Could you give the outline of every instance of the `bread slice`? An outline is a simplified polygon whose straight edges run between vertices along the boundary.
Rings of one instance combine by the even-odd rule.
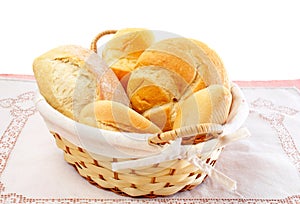
[[[211,123],[224,124],[227,119],[231,105],[232,100],[232,96],[229,90],[225,86],[221,85],[212,85],[195,93],[190,96],[182,102],[178,104],[178,111],[174,122],[173,129],[179,128],[184,126],[193,125],[204,123]]]
[[[134,69],[137,60],[144,50],[150,46],[154,42],[154,37],[153,33],[149,30],[141,28],[128,28],[122,29],[117,31],[117,32],[111,40],[106,43],[104,48],[102,52],[102,57],[111,68],[120,80]]]
[[[101,99],[115,100],[125,104],[129,103],[128,98],[120,83],[114,73],[105,65],[97,54],[90,50],[74,45],[65,45],[52,49],[34,60],[33,65],[33,70],[38,86],[40,92],[49,104],[63,114],[68,117],[75,120],[77,119],[82,108],[93,101]]]
[[[149,133],[158,133],[162,131],[154,124],[130,108],[120,103],[112,101],[105,100],[101,100],[89,104],[83,108],[80,114],[79,121],[84,124],[99,128],[123,132]]]

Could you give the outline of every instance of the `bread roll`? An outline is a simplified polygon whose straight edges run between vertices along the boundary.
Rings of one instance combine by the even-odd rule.
[[[181,95],[178,100],[182,97],[185,98],[192,94],[192,93],[205,88],[210,85],[215,84],[225,85],[227,87],[228,80],[226,72],[223,66],[218,63],[213,62],[220,62],[220,61],[217,55],[207,54],[214,52],[203,43],[198,41],[185,38],[171,38],[157,42],[144,51],[137,61],[136,69],[146,66],[155,66],[165,68],[179,76],[184,83],[180,83],[181,87],[180,88]],[[149,74],[148,78],[153,78]],[[133,89],[139,89],[137,87]]]
[[[102,57],[106,62],[112,69],[120,80],[126,75],[134,69],[137,60],[141,53],[153,43],[154,37],[153,33],[149,30],[144,29],[140,28],[129,28],[123,29],[118,31],[111,40],[107,42],[102,52]]]
[[[173,125],[174,119],[176,113],[175,106],[176,101],[183,101],[192,94],[211,85],[216,84],[223,85],[228,88],[229,87],[227,74],[222,62],[216,53],[203,43],[196,40],[184,38],[170,38],[155,43],[144,51],[138,60],[134,71],[132,72],[128,81],[127,92],[133,108],[160,127],[165,131],[170,130]],[[154,68],[153,72],[150,70],[144,73],[145,67]],[[151,86],[145,86],[149,81],[151,81]],[[158,73],[164,69],[166,74]]]
[[[44,96],[47,102],[53,107],[66,116],[72,119],[77,120],[79,113],[84,106],[96,100],[105,99],[118,101],[125,104],[129,103],[128,98],[120,83],[114,73],[106,66],[104,64],[98,55],[92,51],[75,45],[67,45],[58,47],[47,52],[34,60],[33,65],[33,69],[40,93]]]
[[[192,58],[188,53],[187,50],[192,48],[197,49],[197,46],[189,40],[182,38],[171,38],[156,43],[151,46],[142,53],[137,62],[136,69],[132,72],[128,81],[127,90],[128,95],[134,109],[141,113],[156,106],[172,102],[173,100],[178,101],[189,86],[195,80],[197,73],[195,68],[195,64]],[[136,83],[142,80],[146,82],[151,81],[153,86],[144,87],[144,83]],[[150,72],[152,67],[155,71]],[[143,71],[147,69],[147,73]],[[162,96],[165,100],[161,100]],[[143,104],[147,104],[147,106],[143,106]],[[167,98],[163,96],[168,95]]]
[[[179,128],[184,126],[193,125],[204,123],[211,123],[224,124],[228,116],[232,101],[232,97],[230,92],[225,86],[221,85],[212,85],[195,93],[190,96],[185,100],[180,103],[179,102],[178,111],[174,122],[173,129]]]
[[[99,128],[106,129],[123,132],[149,133],[158,133],[162,131],[158,127],[148,120],[130,108],[120,103],[106,100],[102,100],[98,101],[89,104],[83,108],[80,114],[79,121],[84,124]]]
[[[183,90],[185,88],[193,82],[196,76],[196,65],[193,59],[193,56],[190,55],[190,50],[199,48],[191,41],[185,38],[168,38],[170,39],[163,40],[155,43],[144,51],[139,58],[136,65],[136,68],[147,66],[154,66],[161,67],[167,69],[176,74],[180,76],[185,82],[186,87],[182,87]]]
[[[228,75],[223,63],[222,59],[219,56],[214,50],[210,48],[204,43],[200,41],[193,39],[191,39],[196,45],[200,47],[200,48],[208,58],[214,66],[217,72],[219,77],[220,83],[216,83],[219,84],[221,84],[225,86],[225,87],[229,89],[230,87],[230,85]],[[200,69],[199,72],[201,72]]]
[[[158,106],[156,106],[146,111],[142,114],[145,118],[151,121],[156,125],[164,132],[170,130],[172,130],[174,121],[177,113],[176,114],[176,109],[177,103],[175,102],[172,102]]]
[[[226,72],[220,59],[208,46],[201,42],[196,40],[184,38],[170,38],[165,40],[160,41],[154,44],[144,51],[138,60],[136,67],[146,66],[153,65],[163,67],[171,70],[181,76],[186,82],[187,86],[189,86],[190,90],[185,92],[189,94],[213,84],[219,84],[227,86],[228,80]],[[184,96],[188,96],[186,93]]]
[[[127,88],[127,93],[131,101],[132,106],[137,112],[142,113],[149,109],[153,107],[162,105],[168,103],[172,101],[178,101],[181,96],[183,91],[182,89],[184,82],[178,74],[171,71],[162,67],[150,66],[144,66],[146,67],[141,67],[131,72],[130,77],[128,81]]]

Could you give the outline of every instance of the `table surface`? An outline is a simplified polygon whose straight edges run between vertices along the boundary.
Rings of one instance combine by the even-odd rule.
[[[300,80],[276,81],[237,81],[245,95],[250,108],[250,114],[244,125],[251,133],[250,137],[226,146],[216,164],[216,169],[237,181],[238,187],[237,192],[231,192],[209,177],[200,185],[193,190],[175,194],[171,196],[152,199],[136,199],[117,195],[109,191],[97,188],[90,184],[79,176],[75,170],[63,160],[62,152],[56,147],[53,139],[39,114],[36,110],[32,101],[36,90],[36,83],[31,75],[0,75],[0,151],[1,155],[0,164],[0,203],[56,203],[60,202],[71,203],[84,203],[89,202],[108,203],[123,202],[132,203],[217,203],[300,203],[300,139],[299,135],[300,109]]]

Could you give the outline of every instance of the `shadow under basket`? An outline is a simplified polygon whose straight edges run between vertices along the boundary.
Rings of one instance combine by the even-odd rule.
[[[58,147],[64,151],[64,157],[67,162],[75,167],[79,174],[92,184],[104,189],[110,190],[116,193],[124,196],[139,197],[149,197],[166,196],[174,194],[181,191],[191,190],[203,182],[207,175],[196,167],[190,162],[183,159],[177,159],[143,167],[116,171],[111,170],[111,162],[118,162],[117,158],[102,157],[102,158],[95,160],[86,150],[76,146],[65,139],[57,133],[51,132],[55,139]],[[213,167],[215,164],[223,148],[215,149],[206,160],[206,163]]]

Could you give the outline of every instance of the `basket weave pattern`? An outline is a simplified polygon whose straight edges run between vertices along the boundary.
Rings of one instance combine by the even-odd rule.
[[[86,150],[71,143],[65,139],[58,133],[50,131],[56,141],[57,146],[64,151],[64,158],[69,164],[73,165],[80,175],[96,186],[107,189],[119,194],[135,197],[151,197],[171,195],[178,192],[192,189],[203,182],[207,174],[200,170],[188,161],[183,159],[177,159],[143,167],[113,171],[111,168],[111,162],[123,161],[127,159],[121,159],[105,157],[101,157],[100,161],[98,157],[96,161]],[[223,149],[217,149],[211,153],[209,157],[206,159],[206,163],[213,167],[222,150]]]

